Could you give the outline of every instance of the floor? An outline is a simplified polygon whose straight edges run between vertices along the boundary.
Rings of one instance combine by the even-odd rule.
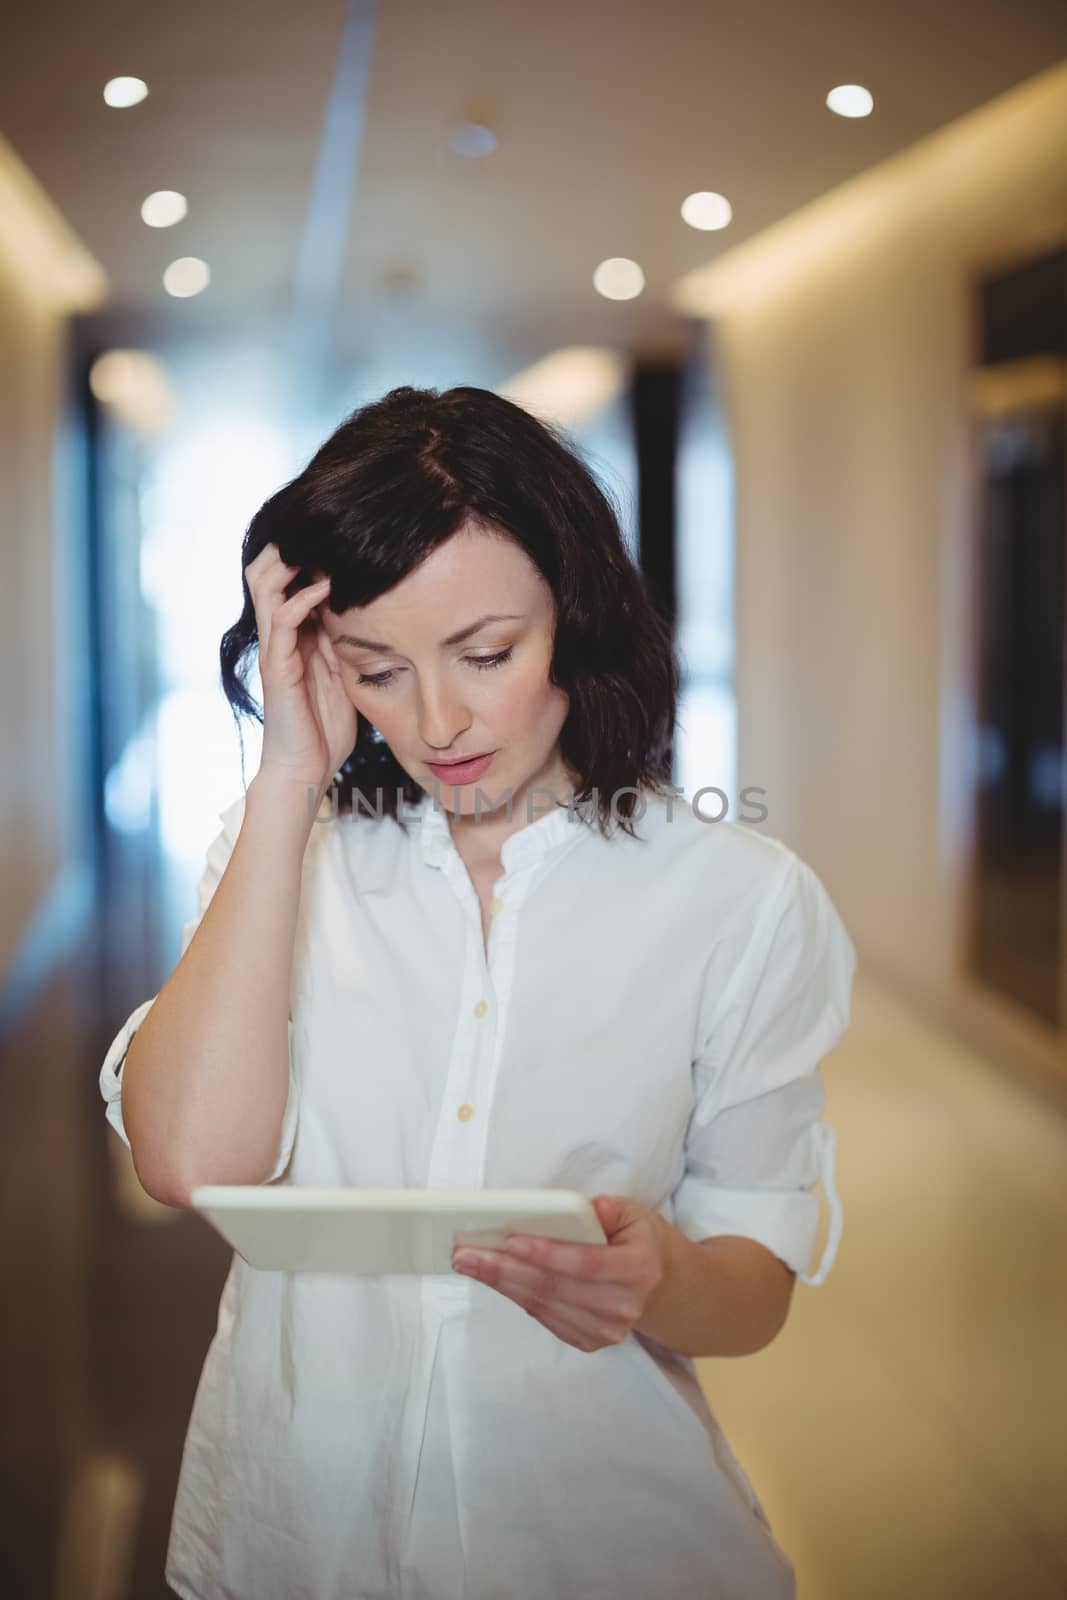
[[[837,1186],[844,1208],[844,1228],[835,1265],[823,1286],[796,1288],[790,1320],[777,1340],[753,1358],[699,1362],[704,1389],[797,1569],[800,1600],[941,1600],[1067,1597],[1067,1120],[861,976],[857,979],[851,1028],[822,1069],[838,1141]]]
[[[846,1221],[836,1264],[823,1287],[797,1286],[788,1327],[756,1357],[698,1363],[708,1397],[798,1572],[800,1600],[966,1600],[1067,1597],[1067,1121],[970,1051],[942,1035],[860,974],[849,1033],[823,1068],[838,1142],[837,1175]],[[6,1314],[2,1326],[4,1514],[0,1520],[0,1593],[24,1600],[169,1600],[162,1570],[182,1440],[227,1265],[227,1248],[198,1218],[159,1206],[141,1193],[124,1145],[106,1124],[96,1080],[109,1038],[176,960],[176,927],[164,927],[153,863],[126,859],[111,874],[106,914],[2,1046],[5,1095],[0,1183]]]

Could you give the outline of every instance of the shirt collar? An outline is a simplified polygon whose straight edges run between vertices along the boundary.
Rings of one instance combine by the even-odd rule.
[[[521,826],[504,840],[501,850],[501,864],[505,873],[522,869],[552,853],[593,823],[596,808],[592,800],[567,806],[559,804]],[[441,867],[450,854],[458,857],[445,808],[429,794],[420,801],[416,825],[419,831],[419,843],[423,860],[431,866]],[[536,809],[548,800],[541,798]]]

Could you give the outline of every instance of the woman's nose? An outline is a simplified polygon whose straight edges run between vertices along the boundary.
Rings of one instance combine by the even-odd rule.
[[[450,693],[443,684],[423,686],[419,695],[418,724],[419,736],[430,747],[444,751],[450,747],[469,725],[470,719],[469,713],[460,698]]]

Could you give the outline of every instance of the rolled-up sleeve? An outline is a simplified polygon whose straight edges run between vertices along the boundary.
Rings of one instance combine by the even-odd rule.
[[[673,1196],[675,1225],[694,1241],[718,1235],[739,1235],[758,1240],[791,1267],[806,1285],[822,1284],[834,1262],[844,1218],[835,1183],[835,1131],[822,1117],[827,1102],[818,1064],[833,1050],[848,1026],[856,951],[832,901],[815,873],[790,851],[782,879],[763,909],[717,1004],[694,1066],[695,1103],[686,1134],[684,1173]],[[821,1182],[830,1212],[829,1236],[817,1271],[807,1272],[818,1231],[820,1202],[812,1187]]]
[[[99,1076],[99,1085],[108,1121],[129,1148],[131,1144],[124,1125],[122,1110],[122,1070],[132,1039],[157,997],[153,996],[143,1002],[130,1014],[109,1046]],[[199,915],[182,926],[179,960],[185,954],[222,876],[235,844],[243,811],[243,797],[220,816],[224,827],[208,848],[205,867],[198,884]],[[298,1122],[299,1090],[293,1050],[293,1024],[291,1014],[288,1025],[289,1051],[289,1086],[276,1163],[265,1183],[272,1182],[284,1173],[290,1162]]]

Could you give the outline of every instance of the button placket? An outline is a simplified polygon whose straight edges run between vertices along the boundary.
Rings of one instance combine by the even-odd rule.
[[[427,1184],[430,1188],[481,1188],[487,1120],[483,1110],[487,1104],[488,1054],[493,1045],[494,1009],[485,998],[492,990],[485,959],[480,910],[470,879],[458,858],[445,863],[445,873],[464,911],[465,943],[461,1004],[438,1118],[431,1146]],[[467,1306],[475,1289],[475,1281],[460,1274],[426,1275],[422,1285],[422,1303],[428,1315],[438,1317]],[[484,1006],[484,1011],[476,1017],[477,1007]]]
[[[488,941],[483,936],[480,901],[458,853],[446,856],[440,864],[464,911],[466,933],[460,1007],[440,1110],[432,1142],[427,1181],[429,1187],[484,1188],[489,1117],[499,1071],[515,965],[517,925],[523,903],[538,875],[538,861],[520,863],[493,884],[494,917]],[[473,1279],[454,1273],[423,1279],[423,1304],[428,1315],[441,1316],[449,1306],[461,1311],[475,1292],[483,1292]],[[506,903],[509,915],[498,922],[494,918]]]
[[[480,903],[458,854],[443,863],[446,876],[464,911],[465,945],[461,1003],[440,1111],[432,1145],[428,1183],[432,1187],[481,1187],[486,1131],[486,1115],[491,1059],[496,1041],[496,1020],[493,987],[485,957]]]
[[[510,867],[493,884],[488,935],[483,931],[481,904],[465,865],[435,814],[430,810],[424,819],[425,858],[442,871],[464,913],[465,941],[457,1020],[436,1127],[433,1132],[426,1182],[429,1187],[484,1188],[489,1120],[501,1062],[515,967],[519,921],[523,905],[546,865],[553,865],[574,846],[582,830],[575,826],[564,835],[556,824],[563,845],[545,860],[542,851],[511,851]],[[447,1314],[463,1314],[473,1296],[490,1292],[469,1277],[454,1273],[423,1277],[422,1304],[426,1318],[435,1322]],[[486,1007],[476,1016],[475,1007]]]
[[[483,1109],[487,1102],[490,1084],[495,1076],[494,1067],[500,1037],[491,1037],[498,1030],[486,1028],[486,1020],[492,1020],[493,1005],[486,995],[492,994],[492,948],[487,958],[481,923],[481,910],[478,898],[468,878],[466,884],[471,893],[463,897],[473,920],[472,933],[474,948],[482,976],[482,995],[471,1007],[470,1015],[477,1030],[471,1046],[472,1080],[478,1087],[474,1100],[466,1099],[456,1107],[455,1120],[462,1124],[471,1122],[479,1113],[479,1102]],[[465,1166],[464,1156],[472,1162],[477,1155],[477,1174],[481,1173],[484,1163],[485,1128],[476,1140],[471,1140],[469,1132],[466,1137],[472,1147],[460,1156],[459,1166]],[[472,1170],[468,1186],[481,1187],[481,1180]]]
[[[520,855],[493,885],[493,902],[508,906],[508,917],[493,923],[487,949],[482,927],[481,905],[466,867],[451,841],[447,841],[439,864],[463,910],[466,929],[462,990],[457,1027],[430,1156],[428,1185],[483,1188],[489,1119],[500,1064],[515,966],[518,921],[523,903],[547,865],[558,865],[561,852],[546,860],[538,855]],[[578,838],[577,832],[565,842],[571,848]]]

